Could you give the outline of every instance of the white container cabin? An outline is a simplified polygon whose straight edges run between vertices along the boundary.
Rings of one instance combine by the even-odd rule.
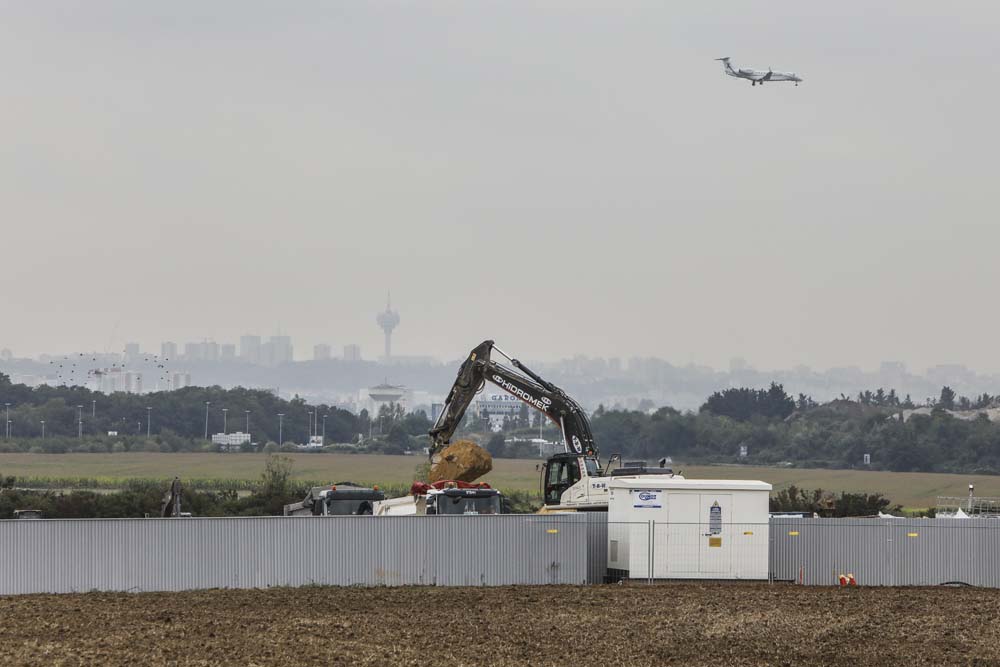
[[[609,481],[608,546],[608,569],[613,576],[638,579],[768,579],[769,497],[772,486],[762,481],[640,477],[635,478],[614,478]]]

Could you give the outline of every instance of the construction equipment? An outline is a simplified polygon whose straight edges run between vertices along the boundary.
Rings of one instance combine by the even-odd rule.
[[[182,493],[182,486],[179,477],[175,477],[168,490],[165,494],[161,506],[161,518],[174,517],[180,517],[185,516],[181,509]],[[186,516],[190,517],[189,512]]]
[[[312,487],[302,501],[284,506],[284,516],[319,516],[372,515],[376,504],[385,500],[385,495],[377,486],[369,488],[350,482],[340,482],[330,486]]]
[[[461,366],[443,409],[429,433],[431,441],[430,453],[432,468],[438,454],[449,442],[476,394],[489,381],[540,412],[560,429],[565,451],[549,458],[542,467],[540,484],[544,502],[543,511],[608,511],[608,481],[611,476],[674,475],[662,460],[659,468],[649,468],[643,462],[602,471],[589,421],[582,407],[563,390],[540,377],[522,363],[503,352],[489,339],[473,349]],[[514,368],[509,368],[490,359],[493,350],[507,359]]]
[[[505,501],[501,493],[486,483],[471,483],[455,480],[443,480],[431,483],[414,482],[410,490],[410,495],[376,503],[375,516],[436,515],[474,515],[503,513],[505,509]]]

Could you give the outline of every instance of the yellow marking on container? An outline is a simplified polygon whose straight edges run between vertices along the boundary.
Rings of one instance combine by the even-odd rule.
[[[558,529],[547,529],[546,533],[547,532],[549,534],[556,534],[559,532]]]
[[[791,536],[797,536],[799,535],[799,531],[788,531],[788,535]]]
[[[745,531],[744,530],[743,535],[747,536],[751,536],[754,534],[753,531]]]
[[[911,538],[915,538],[919,536],[919,533],[915,532],[910,532],[906,535]]]
[[[722,546],[722,537],[710,537],[708,546],[713,548]]]

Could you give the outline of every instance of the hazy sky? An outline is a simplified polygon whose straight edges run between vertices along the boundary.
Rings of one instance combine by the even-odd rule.
[[[917,367],[949,361],[998,372],[1000,222],[997,215],[1000,4],[994,2],[686,3],[370,2],[128,2],[4,2],[0,31],[0,269],[3,278],[0,345],[20,354],[120,347],[129,339],[158,350],[160,340],[235,340],[243,332],[289,332],[302,352],[316,342],[361,343],[368,358],[380,352],[381,335],[373,320],[389,288],[401,316],[395,351],[455,359],[486,337],[524,358],[652,355],[719,366],[738,355],[761,367],[863,365],[896,358]],[[723,76],[719,56],[732,56],[734,65],[797,71],[805,83],[758,86]]]

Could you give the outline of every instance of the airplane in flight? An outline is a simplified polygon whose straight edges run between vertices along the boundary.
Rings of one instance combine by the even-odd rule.
[[[723,62],[726,75],[750,80],[752,87],[758,84],[762,85],[766,82],[793,81],[797,87],[803,79],[793,72],[774,72],[770,68],[766,71],[750,69],[735,69],[731,66],[729,57],[725,57],[715,59]]]

